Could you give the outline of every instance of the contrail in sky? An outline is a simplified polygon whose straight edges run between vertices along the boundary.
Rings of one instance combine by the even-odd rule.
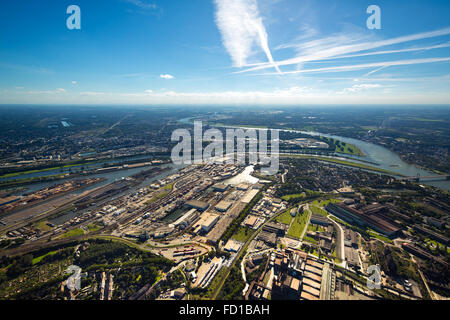
[[[234,66],[239,67],[244,67],[247,63],[247,58],[250,56],[253,45],[258,44],[265,53],[270,64],[280,73],[281,72],[277,64],[275,63],[268,45],[268,36],[258,9],[257,0],[215,0],[216,6],[216,22],[222,37],[224,46],[232,58]]]

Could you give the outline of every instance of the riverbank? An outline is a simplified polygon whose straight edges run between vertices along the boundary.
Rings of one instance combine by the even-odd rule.
[[[32,174],[38,174],[38,176],[29,177],[18,179],[8,179],[4,180],[0,179],[0,189],[37,183],[56,181],[64,179],[72,179],[80,177],[102,174],[118,171],[134,169],[156,165],[167,164],[169,161],[157,160],[153,158],[147,159],[130,159],[129,161],[117,163],[112,163],[112,161],[104,162],[98,162],[96,167],[89,169],[84,169],[82,166],[79,171],[73,172],[72,171],[49,175],[45,175],[51,171],[58,171],[52,168],[32,171]],[[26,171],[19,175],[15,173],[14,176],[22,176],[30,174],[31,171]],[[143,160],[148,160],[151,162],[140,162]],[[105,166],[106,164],[110,164],[110,166]]]
[[[20,166],[13,168],[6,169],[4,168],[0,168],[0,180],[4,180],[8,178],[12,178],[25,175],[29,175],[43,173],[50,171],[58,171],[62,173],[78,167],[80,170],[86,167],[93,166],[99,169],[102,165],[113,164],[117,166],[128,164],[130,165],[141,162],[145,160],[151,161],[157,159],[167,160],[169,156],[152,154],[146,153],[148,154],[140,154],[111,158],[112,157],[93,159],[88,159],[67,161],[57,162],[53,161],[47,164],[40,164],[28,166]]]

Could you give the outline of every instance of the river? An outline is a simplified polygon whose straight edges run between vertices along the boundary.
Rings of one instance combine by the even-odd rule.
[[[38,182],[25,185],[25,190],[14,193],[16,195],[21,195],[36,191],[75,179],[83,179],[93,177],[105,178],[106,180],[83,189],[79,193],[102,186],[123,178],[133,175],[149,168],[149,166],[144,167],[131,168],[121,170],[102,173],[93,173],[92,175],[84,176],[72,177],[50,181]],[[124,159],[110,159],[95,163],[80,165],[71,167],[73,173],[81,170],[81,166],[87,169],[102,168],[104,164],[110,164],[119,163],[128,160],[145,160],[149,161],[153,158],[147,155],[137,156]],[[23,178],[38,177],[43,177],[62,173],[59,168],[54,170],[44,171],[21,175],[16,177],[1,178],[0,181]],[[160,167],[166,167],[168,166],[175,167],[173,164],[165,164]],[[68,168],[63,168],[64,172],[68,173]]]
[[[368,165],[396,173],[400,176],[416,176],[420,173],[420,176],[438,176],[437,174],[420,168],[412,164],[408,164],[399,157],[399,155],[382,146],[357,139],[315,132],[295,130],[275,129],[268,128],[268,130],[276,130],[280,132],[289,132],[305,134],[312,136],[321,136],[331,138],[355,145],[363,151],[366,156],[364,157],[353,156],[345,154],[342,155],[344,160],[365,164],[363,161],[367,161],[374,162]],[[446,190],[450,190],[450,181],[422,181],[419,183],[437,187]],[[254,128],[234,126],[218,126],[216,127],[235,128],[239,128],[245,130],[252,129],[257,130],[261,130],[261,128]],[[192,125],[192,118],[180,119],[179,122]]]

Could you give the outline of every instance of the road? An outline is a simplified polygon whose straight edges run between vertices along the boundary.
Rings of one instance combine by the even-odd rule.
[[[410,253],[410,256],[413,262],[417,265],[417,269],[427,290],[429,295],[432,300],[438,300],[429,287],[425,277],[422,272],[419,265],[415,260],[413,256]]]
[[[327,217],[329,218],[336,227],[337,232],[336,251],[337,257],[342,261],[339,265],[343,267],[344,268],[346,268],[345,256],[344,243],[344,232],[341,226],[332,219],[331,220],[332,215],[328,215]]]
[[[306,225],[305,223],[304,229],[301,236],[300,237],[300,242],[301,242],[304,236],[307,231],[308,227],[310,223],[310,219],[312,214],[312,212],[310,208],[310,207],[308,202],[305,206],[305,207],[308,212],[308,216],[309,214],[307,221]]]
[[[248,251],[242,260],[241,265],[241,271],[243,280],[246,284],[245,288],[243,290],[243,294],[244,296],[249,288],[249,285],[246,278],[245,265],[246,259],[248,256],[252,256],[256,254],[261,254],[267,252],[269,252],[273,250],[272,248],[268,249],[265,249],[258,251],[251,252],[250,254]]]
[[[212,300],[216,299],[219,293],[231,271],[231,270],[235,264],[239,259],[242,253],[246,251],[247,248],[251,241],[256,237],[266,224],[270,222],[276,218],[284,212],[283,210],[282,212],[281,212],[266,220],[249,238],[244,244],[239,252],[236,257],[232,264],[229,268],[227,273],[224,278],[221,282],[213,295]]]
[[[286,168],[285,171],[281,176],[282,181],[283,185],[285,182],[285,178],[288,172],[288,171]]]

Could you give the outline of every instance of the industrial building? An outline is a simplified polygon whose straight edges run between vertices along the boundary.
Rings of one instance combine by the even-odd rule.
[[[219,215],[211,212],[204,212],[194,226],[194,233],[196,234],[201,233],[205,234],[209,232],[216,224],[219,221],[220,217]]]
[[[194,208],[202,212],[207,210],[208,209],[210,205],[208,203],[201,201],[196,200],[192,200],[187,202],[186,201],[186,206],[191,207],[189,208]]]
[[[402,247],[404,250],[409,252],[416,256],[425,260],[428,260],[434,263],[438,263],[448,268],[450,264],[445,261],[442,259],[438,258],[427,252],[409,243],[404,243],[403,242]]]
[[[249,189],[249,185],[247,184],[242,183],[237,186],[237,190],[243,191],[247,191]]]
[[[325,217],[314,213],[311,215],[310,222],[313,224],[324,226],[326,226],[330,225],[331,222]]]
[[[250,228],[255,229],[258,224],[258,222],[259,218],[257,216],[251,215],[245,219],[244,224],[245,226]]]
[[[3,206],[14,202],[20,200],[20,197],[16,196],[9,196],[11,197],[1,198],[0,199],[0,206]]]
[[[225,192],[228,188],[229,186],[225,184],[220,183],[216,183],[218,184],[213,185],[213,190],[216,191],[221,192]]]
[[[450,239],[446,237],[428,229],[418,226],[414,225],[416,226],[413,226],[415,230],[439,242],[448,246],[449,244],[450,246]]]
[[[398,235],[401,229],[393,224],[389,219],[379,213],[380,209],[384,207],[378,205],[376,206],[367,206],[360,209],[357,209],[351,206],[348,206],[342,203],[332,204],[334,203],[330,203],[326,206],[326,210],[332,214],[352,224],[364,227],[369,227],[389,237],[394,237]]]
[[[358,237],[357,233],[352,230],[348,228],[347,227],[344,231],[344,245],[350,247],[352,247],[356,249],[358,248]]]
[[[282,237],[284,236],[288,226],[285,225],[280,223],[273,222],[269,222],[263,227],[262,231],[263,231],[276,234],[277,236]]]
[[[297,214],[298,209],[296,208],[294,208],[290,210],[290,215],[293,217],[295,217]]]
[[[232,203],[228,201],[223,200],[219,202],[215,207],[216,210],[222,212],[226,212],[232,205]]]
[[[201,230],[206,233],[210,231],[220,218],[218,215],[214,215],[212,214],[202,223],[201,228]]]
[[[185,228],[195,221],[198,216],[198,212],[197,209],[193,208],[183,215],[177,220],[172,224],[176,227],[179,227],[183,229]]]
[[[169,226],[167,227],[163,227],[156,230],[152,235],[154,239],[160,239],[165,237],[171,234],[174,230],[174,228]]]
[[[258,194],[259,190],[255,189],[248,190],[241,200],[241,202],[242,202],[246,204],[250,203],[254,197]]]
[[[360,261],[359,256],[357,251],[351,247],[344,246],[345,255],[345,259],[347,262],[348,266],[352,268],[359,269],[360,267]]]
[[[271,293],[272,299],[279,299],[284,300],[288,299],[299,300],[307,300],[332,299],[334,288],[334,282],[335,276],[328,263],[324,263],[314,258],[310,257],[304,252],[296,250],[286,249],[280,252],[274,253],[272,257],[274,269],[274,280],[272,284],[272,291]]]
[[[230,239],[226,244],[223,249],[226,251],[231,252],[237,253],[239,251],[243,244],[240,242],[233,239]]]

